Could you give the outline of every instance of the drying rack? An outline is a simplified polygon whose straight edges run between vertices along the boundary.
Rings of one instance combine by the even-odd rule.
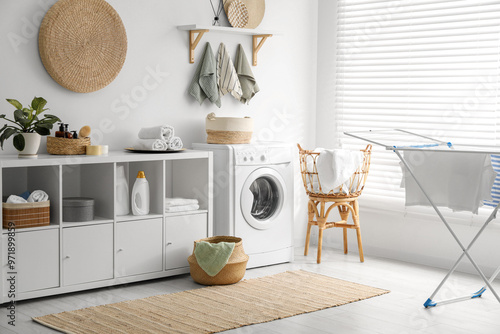
[[[425,308],[433,307],[438,305],[471,299],[481,297],[488,287],[499,303],[500,297],[492,286],[493,280],[497,277],[500,272],[500,265],[488,280],[484,274],[470,254],[469,251],[489,224],[496,216],[500,203],[495,207],[480,229],[469,244],[466,246],[462,243],[429,195],[417,178],[401,153],[405,151],[415,151],[442,152],[447,154],[464,153],[500,154],[500,147],[477,145],[473,146],[461,145],[454,145],[449,142],[441,141],[436,139],[400,129],[395,129],[391,130],[344,132],[344,134],[385,148],[385,149],[394,151],[406,168],[420,189],[463,252],[431,295],[424,303]],[[433,299],[448,279],[456,269],[464,257],[467,257],[484,282],[486,284],[481,289],[468,295],[439,301],[434,301]]]

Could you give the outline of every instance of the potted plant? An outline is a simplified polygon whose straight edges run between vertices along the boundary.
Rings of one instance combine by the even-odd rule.
[[[48,109],[44,108],[48,101],[41,97],[34,97],[30,106],[26,108],[18,101],[14,99],[7,99],[7,101],[17,109],[14,112],[14,120],[7,118],[5,114],[0,114],[0,119],[4,119],[13,124],[5,124],[0,130],[0,145],[2,149],[5,140],[14,135],[13,141],[14,147],[20,152],[19,156],[36,156],[40,143],[41,136],[49,135],[54,123],[61,121],[56,115],[45,114],[43,118],[39,118],[41,114]]]

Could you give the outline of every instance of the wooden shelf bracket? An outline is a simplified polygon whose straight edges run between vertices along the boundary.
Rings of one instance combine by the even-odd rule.
[[[267,38],[274,36],[271,34],[264,34],[260,35],[253,35],[253,66],[257,66],[257,55]],[[257,39],[261,38],[261,40],[260,41]]]
[[[189,33],[189,42],[190,58],[189,62],[194,64],[194,52],[199,42],[204,34],[205,33],[209,31],[208,29],[199,29],[197,30],[190,30]],[[195,34],[197,34],[196,38]]]

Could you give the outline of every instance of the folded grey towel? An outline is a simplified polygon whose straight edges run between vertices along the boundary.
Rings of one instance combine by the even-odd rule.
[[[220,109],[221,103],[217,83],[216,66],[216,62],[210,43],[207,43],[203,56],[194,75],[188,91],[201,105],[207,97],[212,103],[215,103]]]
[[[172,126],[168,125],[160,125],[162,126],[158,126],[146,128],[141,128],[137,136],[141,139],[152,139],[169,140],[173,137],[174,133],[174,129]]]
[[[240,43],[238,47],[236,60],[235,64],[236,72],[237,72],[242,90],[242,95],[240,101],[244,103],[248,104],[255,94],[260,90],[255,79],[249,63],[244,52],[243,48]]]

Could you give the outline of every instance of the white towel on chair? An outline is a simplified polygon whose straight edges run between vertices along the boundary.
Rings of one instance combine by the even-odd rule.
[[[168,148],[168,144],[166,141],[158,139],[138,139],[134,145],[134,149],[141,150],[147,150],[166,151]]]
[[[22,197],[15,195],[11,195],[7,198],[6,203],[27,203],[27,200],[26,200]]]
[[[146,128],[141,128],[137,136],[141,139],[157,139],[167,141],[171,139],[174,135],[174,129],[172,126],[168,125],[160,125],[162,126],[158,126]]]
[[[191,204],[189,205],[183,205],[166,207],[165,210],[166,213],[174,212],[193,211],[200,209],[198,204]]]
[[[435,205],[448,207],[455,211],[467,211],[477,214],[483,200],[491,199],[491,189],[497,173],[492,168],[490,156],[486,154],[470,153],[437,152],[417,151],[404,151],[404,158],[414,173],[416,177]],[[419,205],[430,206],[429,202],[414,180],[411,175],[401,163],[403,178],[401,186],[405,188],[407,206]]]
[[[34,190],[30,195],[27,200],[27,202],[41,202],[50,200],[48,195],[45,191],[41,190]]]
[[[183,148],[183,143],[180,137],[174,136],[168,142],[168,149],[171,150],[179,150]]]
[[[317,159],[316,164],[319,179],[324,193],[328,193],[330,190],[335,189],[346,183],[362,163],[364,157],[363,152],[340,149],[326,150],[327,149],[321,151]],[[348,189],[349,185],[346,185],[345,188]]]

